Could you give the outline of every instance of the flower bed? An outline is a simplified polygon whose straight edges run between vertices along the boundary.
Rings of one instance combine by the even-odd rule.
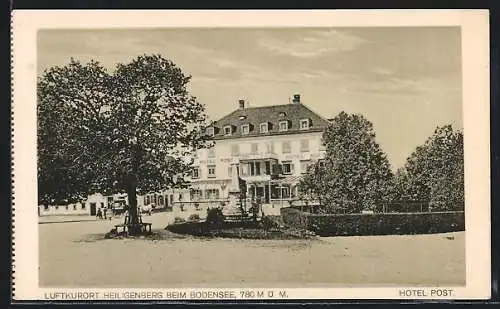
[[[266,228],[259,223],[249,222],[225,222],[218,228],[214,228],[205,222],[184,222],[180,223],[175,223],[167,226],[165,229],[173,233],[203,237],[221,237],[228,238],[251,239],[297,239],[308,238],[314,235],[310,231],[288,228],[279,228],[281,227]]]

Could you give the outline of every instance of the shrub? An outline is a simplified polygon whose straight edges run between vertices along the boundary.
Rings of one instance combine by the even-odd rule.
[[[192,214],[188,217],[188,221],[193,222],[199,222],[200,220],[200,216],[197,214]]]
[[[209,228],[217,228],[217,229],[221,228],[224,223],[225,219],[221,209],[219,208],[211,208],[213,209],[208,209],[207,212],[206,222]]]
[[[179,217],[175,217],[174,219],[174,223],[176,224],[181,223],[183,223],[187,221],[183,218]]]
[[[294,209],[282,209],[282,218],[285,224],[297,228],[310,230],[322,236],[376,235],[417,234],[440,233],[465,230],[464,212],[436,212],[420,213],[358,214],[352,214],[320,215],[304,213]]]
[[[261,225],[263,229],[268,230],[275,229],[279,228],[279,224],[273,218],[269,216],[264,216],[261,220]]]

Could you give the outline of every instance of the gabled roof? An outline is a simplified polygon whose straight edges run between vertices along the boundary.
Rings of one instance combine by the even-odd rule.
[[[312,111],[302,103],[291,103],[289,104],[246,108],[238,109],[216,121],[214,127],[219,128],[215,135],[215,139],[226,139],[242,137],[288,134],[323,131],[328,124],[328,121]],[[300,130],[300,120],[308,118],[310,126],[309,130]],[[279,121],[288,121],[289,125],[287,131],[283,132],[279,131]],[[260,133],[260,124],[266,122],[270,124],[268,133]],[[243,135],[241,133],[241,125],[251,124],[250,133]],[[234,130],[230,136],[224,136],[224,126],[233,126]]]

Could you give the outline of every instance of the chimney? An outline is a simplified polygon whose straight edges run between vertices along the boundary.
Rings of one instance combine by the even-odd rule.
[[[299,104],[301,103],[300,98],[300,94],[294,94],[292,103],[295,104]]]
[[[245,107],[245,100],[241,99],[239,101],[239,109],[244,109]]]

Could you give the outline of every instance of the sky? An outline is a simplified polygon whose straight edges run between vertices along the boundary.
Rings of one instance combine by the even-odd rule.
[[[37,35],[37,69],[39,77],[47,67],[68,64],[71,57],[84,62],[95,59],[112,71],[117,63],[127,62],[142,54],[159,54],[171,60],[192,78],[189,88],[191,94],[206,106],[207,113],[213,121],[237,109],[238,99],[246,99],[250,107],[284,104],[297,92],[305,105],[325,118],[332,118],[342,111],[361,114],[374,124],[376,139],[386,153],[394,170],[404,165],[406,158],[431,135],[437,126],[451,124],[458,129],[462,128],[461,34],[459,27],[401,27],[383,28],[371,27],[367,28],[273,28],[162,29],[42,30]]]

